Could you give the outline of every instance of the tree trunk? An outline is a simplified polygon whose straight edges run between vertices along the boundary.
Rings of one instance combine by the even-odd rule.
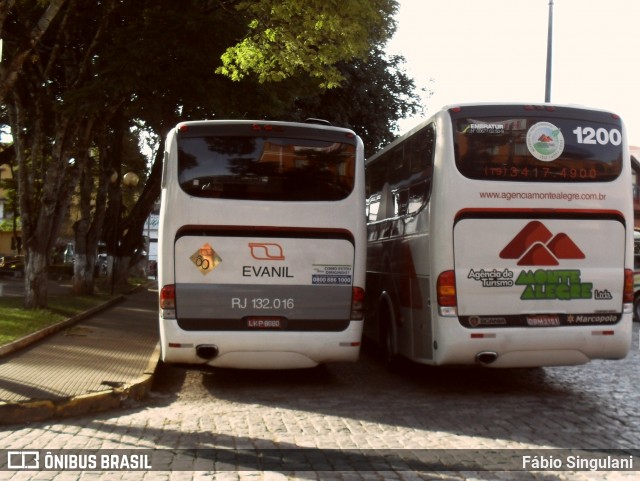
[[[48,295],[48,262],[46,253],[35,250],[31,250],[27,256],[25,268],[25,293],[24,304],[26,308],[46,308]]]
[[[117,258],[115,266],[115,277],[116,285],[120,285],[126,283],[128,279],[130,266],[131,258],[130,256],[122,256]]]
[[[135,257],[135,251],[140,245],[140,240],[143,236],[144,232],[144,225],[149,216],[155,202],[161,194],[161,183],[164,152],[163,148],[166,135],[164,133],[160,135],[159,147],[156,153],[152,168],[143,190],[136,204],[126,218],[120,221],[120,231],[125,233],[120,240],[120,246],[118,252],[121,256],[128,256],[130,261],[137,263],[140,259]]]
[[[107,263],[107,283],[110,287],[112,293],[116,290],[116,286],[124,285],[128,280],[131,258],[132,257],[126,256],[120,257],[108,256]]]
[[[23,234],[27,261],[25,265],[25,308],[47,308],[48,282],[48,262],[50,253],[58,234],[62,217],[68,206],[71,191],[73,187],[73,178],[69,164],[69,151],[65,149],[65,140],[69,134],[70,118],[57,119],[52,151],[50,158],[43,153],[47,137],[43,131],[44,119],[36,98],[31,103],[36,105],[36,111],[31,114],[36,118],[35,127],[28,140],[23,133],[27,131],[24,105],[16,92],[8,108],[12,131],[14,135],[14,148],[18,162],[18,185]],[[27,140],[31,145],[27,149]]]
[[[90,295],[94,294],[95,288],[95,279],[94,274],[95,256],[75,253],[74,262],[73,293],[77,295]]]
[[[98,236],[102,229],[106,197],[106,181],[103,168],[98,176],[98,188],[94,198],[95,179],[93,174],[95,160],[89,153],[94,124],[94,119],[87,120],[84,135],[78,149],[77,161],[80,172],[79,189],[79,205],[80,219],[74,224],[75,252],[73,287],[73,292],[78,295],[93,295],[95,290],[95,270],[98,242]],[[101,153],[101,158],[105,156]]]

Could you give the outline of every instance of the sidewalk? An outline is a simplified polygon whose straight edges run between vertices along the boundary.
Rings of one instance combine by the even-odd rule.
[[[121,406],[128,399],[140,399],[148,392],[159,357],[157,306],[157,285],[153,282],[102,306],[98,309],[65,322],[60,330],[24,347],[17,343],[18,350],[0,357],[0,424],[16,424],[91,413]]]

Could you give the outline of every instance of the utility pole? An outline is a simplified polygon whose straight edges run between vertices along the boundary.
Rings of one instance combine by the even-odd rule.
[[[551,82],[552,60],[552,51],[553,17],[553,0],[549,0],[548,32],[547,45],[546,73],[545,96],[545,102],[548,103],[551,101]]]

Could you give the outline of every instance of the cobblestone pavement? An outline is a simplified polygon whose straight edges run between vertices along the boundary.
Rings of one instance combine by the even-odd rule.
[[[365,350],[360,362],[298,371],[192,371],[160,365],[150,397],[120,410],[93,416],[0,429],[0,449],[113,449],[152,448],[162,450],[228,448],[240,453],[246,450],[317,448],[329,458],[351,449],[374,449],[372,456],[382,456],[396,449],[496,450],[505,449],[531,449],[530,454],[542,453],[544,448],[640,449],[640,412],[638,327],[635,323],[633,352],[623,361],[596,361],[583,366],[524,370],[435,369],[416,365],[403,365],[399,372],[388,373],[372,350]],[[223,472],[194,462],[194,471],[182,471],[170,461],[166,464],[174,471],[123,472],[119,471],[41,471],[0,471],[0,480],[159,480],[213,479],[219,481],[274,480],[472,480],[611,481],[639,479],[639,471],[512,471],[454,470],[433,472],[409,470],[386,471],[375,466],[377,460],[366,455],[355,461],[372,462],[372,470],[327,468],[323,465],[259,472],[239,457],[234,468]]]

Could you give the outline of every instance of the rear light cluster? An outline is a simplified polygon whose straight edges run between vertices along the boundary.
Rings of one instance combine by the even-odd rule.
[[[364,304],[365,292],[363,288],[357,287],[353,287],[352,290],[351,316],[350,318],[353,320],[362,320],[364,317]]]
[[[165,286],[161,289],[160,296],[160,317],[163,319],[176,319],[176,307],[175,284],[170,284]]]
[[[437,279],[437,301],[440,316],[452,317],[457,315],[457,302],[455,278],[455,272],[452,270],[447,270],[440,273]]]
[[[626,304],[633,304],[634,300],[634,274],[633,270],[629,269],[625,269],[624,276],[624,280],[623,303]]]

